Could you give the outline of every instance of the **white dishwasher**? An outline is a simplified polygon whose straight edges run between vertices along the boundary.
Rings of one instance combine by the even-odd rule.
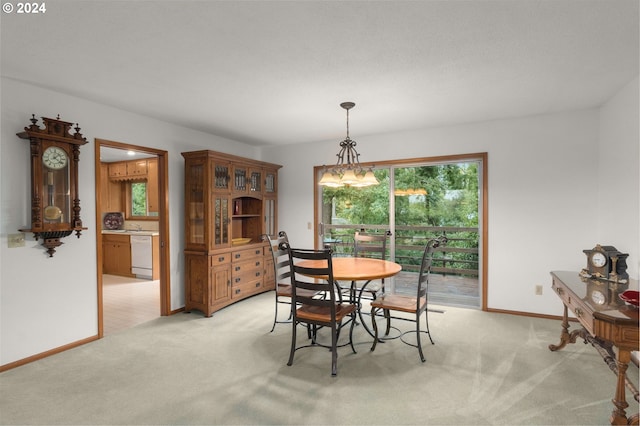
[[[152,274],[153,263],[152,256],[152,236],[144,235],[130,235],[132,269],[132,274],[134,274],[138,277],[152,279]]]

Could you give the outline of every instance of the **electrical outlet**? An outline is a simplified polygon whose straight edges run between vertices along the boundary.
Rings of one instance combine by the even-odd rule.
[[[541,285],[536,285],[535,288],[535,294],[538,295],[542,295],[543,293],[543,286]]]
[[[8,248],[12,248],[23,247],[25,246],[25,237],[23,233],[18,233],[20,234],[9,234],[8,237]]]

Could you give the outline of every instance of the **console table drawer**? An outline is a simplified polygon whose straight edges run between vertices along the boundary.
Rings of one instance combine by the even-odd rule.
[[[572,292],[568,291],[564,284],[553,278],[552,288],[582,325],[591,335],[595,335],[593,312],[586,306],[582,300],[573,296]]]

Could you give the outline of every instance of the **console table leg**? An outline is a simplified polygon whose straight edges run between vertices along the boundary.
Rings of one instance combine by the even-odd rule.
[[[577,338],[581,331],[582,330],[575,330],[570,333],[569,332],[568,309],[566,305],[564,305],[564,310],[563,315],[561,337],[560,335],[561,342],[557,345],[551,344],[548,346],[551,351],[556,351],[561,349],[565,347],[567,343],[575,343]]]
[[[611,425],[627,425],[628,423],[625,410],[628,406],[625,395],[626,379],[626,373],[630,359],[630,351],[622,349],[619,349],[617,359],[617,370],[618,368],[617,383],[615,396],[612,401],[615,407],[611,414],[610,421]]]

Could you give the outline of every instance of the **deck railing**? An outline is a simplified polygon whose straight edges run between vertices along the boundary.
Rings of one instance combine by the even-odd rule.
[[[446,246],[437,248],[432,266],[432,272],[441,274],[477,277],[479,268],[478,244],[479,236],[477,227],[454,227],[444,226],[440,227],[426,226],[395,226],[395,235],[390,235],[390,241],[393,237],[395,244],[395,261],[402,265],[403,271],[410,272],[418,272],[424,247],[428,240],[444,234],[448,239]],[[324,224],[324,243],[332,247],[337,256],[353,254],[353,237],[356,231],[368,233],[388,233],[388,227],[380,225],[332,225]]]

